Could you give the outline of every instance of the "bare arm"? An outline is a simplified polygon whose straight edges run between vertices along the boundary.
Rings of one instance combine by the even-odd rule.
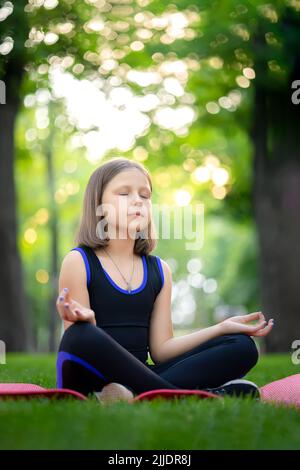
[[[253,336],[265,336],[270,332],[273,326],[272,319],[267,323],[262,312],[256,312],[245,315],[232,317],[216,324],[179,337],[174,337],[172,328],[171,311],[172,274],[171,269],[165,261],[161,260],[165,280],[164,285],[157,297],[154,306],[151,317],[149,343],[151,356],[155,363],[159,363],[164,362],[188,351],[207,341],[222,335],[236,333],[244,333]],[[247,323],[257,320],[259,321],[254,325],[248,325]]]
[[[149,341],[151,356],[155,363],[159,363],[175,357],[189,350],[206,341],[222,334],[220,325],[216,325],[179,337],[174,337],[171,315],[172,272],[169,266],[165,261],[161,259],[165,282],[162,288],[156,299],[152,313],[151,318]]]
[[[271,319],[267,322],[261,311],[244,315],[231,317],[219,323],[183,336],[174,337],[166,341],[161,345],[160,352],[161,361],[167,360],[190,350],[206,341],[222,335],[239,333],[246,334],[249,336],[266,336],[273,329],[273,319]],[[248,325],[247,323],[251,322],[257,320],[259,323]]]
[[[171,359],[188,351],[205,342],[219,336],[223,334],[222,329],[220,323],[212,326],[184,335],[177,337],[170,338],[161,345],[159,356],[159,362],[163,362],[167,360]]]

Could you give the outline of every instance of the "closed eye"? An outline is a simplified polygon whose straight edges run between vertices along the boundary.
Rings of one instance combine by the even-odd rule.
[[[128,193],[119,193],[119,195],[126,196],[124,195],[128,195]],[[148,199],[148,196],[145,196],[141,195],[142,198],[147,199]]]

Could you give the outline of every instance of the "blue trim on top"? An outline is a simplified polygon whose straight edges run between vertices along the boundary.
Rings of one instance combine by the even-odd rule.
[[[164,284],[164,274],[160,258],[159,257],[155,255],[156,260],[158,265],[162,280],[162,288]]]
[[[125,294],[129,295],[133,295],[141,291],[145,286],[148,278],[148,274],[147,263],[145,257],[145,255],[142,255],[143,267],[143,279],[142,283],[138,288],[134,289],[129,293],[127,290],[122,288],[117,285],[103,267],[99,257],[97,257],[98,260],[102,269],[108,280],[116,289]]]
[[[72,251],[76,250],[80,252],[82,255],[85,265],[87,277],[87,287],[90,283],[91,277],[90,268],[87,256],[84,250],[80,247],[76,247],[71,250]]]
[[[77,356],[67,352],[63,351],[59,351],[57,357],[56,366],[57,374],[57,378],[56,382],[57,388],[63,388],[63,383],[62,370],[63,364],[65,360],[71,360],[78,363],[82,365],[89,370],[94,373],[99,377],[104,380],[108,382],[108,380],[94,367],[84,360]]]

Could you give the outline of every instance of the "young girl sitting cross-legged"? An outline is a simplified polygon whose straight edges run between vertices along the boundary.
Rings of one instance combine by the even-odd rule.
[[[124,399],[130,403],[136,394],[155,389],[199,389],[224,394],[259,396],[259,389],[254,383],[242,379],[258,361],[259,354],[252,336],[266,336],[273,328],[273,319],[267,322],[261,312],[232,317],[216,324],[182,336],[174,337],[171,316],[172,272],[166,261],[151,253],[156,246],[152,216],[152,183],[149,173],[143,165],[125,158],[114,158],[98,167],[92,174],[85,190],[83,210],[75,241],[76,246],[67,253],[62,262],[59,280],[59,294],[56,305],[64,326],[57,357],[57,387],[75,390],[85,395],[95,394],[102,404]],[[147,364],[148,350],[154,364]]]

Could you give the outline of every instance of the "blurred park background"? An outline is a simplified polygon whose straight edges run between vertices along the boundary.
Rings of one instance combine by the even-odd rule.
[[[5,342],[7,351],[53,352],[57,348],[61,333],[61,323],[55,305],[61,260],[74,245],[72,240],[80,218],[84,190],[90,175],[99,165],[114,156],[124,156],[144,164],[151,174],[154,188],[153,203],[182,207],[204,204],[204,244],[199,250],[185,250],[186,239],[159,239],[155,252],[170,264],[173,273],[172,314],[175,333],[180,334],[211,325],[227,317],[262,310],[266,317],[275,319],[273,332],[257,341],[264,352],[292,352],[292,343],[300,337],[300,289],[299,282],[300,250],[300,180],[299,127],[300,49],[300,0],[258,1],[221,1],[179,0],[175,2],[151,0],[19,0],[0,2],[0,250],[0,339]]]

